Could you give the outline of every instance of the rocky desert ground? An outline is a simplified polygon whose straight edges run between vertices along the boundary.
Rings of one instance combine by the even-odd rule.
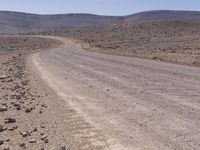
[[[106,150],[200,150],[199,114],[200,104],[199,97],[200,87],[199,83],[200,77],[200,12],[174,11],[151,11],[125,16],[102,16],[86,14],[46,15],[40,15],[12,12],[0,12],[0,62],[0,150]]]
[[[1,45],[0,60],[0,103],[0,149],[5,150],[36,149],[48,149],[54,146],[58,149],[64,149],[64,141],[54,139],[57,125],[54,118],[50,117],[51,109],[49,100],[54,98],[50,93],[47,88],[43,86],[34,74],[30,72],[29,68],[27,65],[27,59],[31,53],[35,52],[41,49],[53,47],[60,43],[51,40],[39,38],[25,37],[15,37],[1,37],[0,40]],[[50,139],[58,142],[53,142],[48,139]],[[54,143],[55,145],[51,144]]]
[[[2,36],[0,39],[2,49],[0,53],[0,108],[0,149],[5,150],[20,150],[24,149],[31,150],[64,150],[68,149],[72,150],[83,149],[83,150],[106,149],[110,145],[106,142],[107,138],[103,135],[95,128],[88,123],[55,92],[42,79],[37,72],[35,67],[33,67],[30,57],[35,53],[53,48],[60,47],[63,42],[54,39],[38,37],[20,36]]]
[[[199,54],[200,47],[199,43],[200,31],[200,22],[190,21],[175,21],[157,21],[129,23],[116,24],[111,26],[95,27],[73,28],[64,27],[60,29],[42,33],[39,34],[50,35],[54,35],[67,37],[73,39],[78,43],[81,43],[84,48],[90,51],[98,52],[103,53],[114,55],[118,55],[131,57],[135,57],[151,59],[155,60],[181,64],[193,66],[199,66],[200,62],[200,52]]]

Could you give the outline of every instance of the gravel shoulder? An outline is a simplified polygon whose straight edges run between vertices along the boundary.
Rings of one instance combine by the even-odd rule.
[[[42,50],[37,48],[47,48],[56,46],[54,42],[46,40],[43,42],[49,41],[48,46],[41,44],[43,39],[40,38],[40,47],[30,47],[30,49],[26,49],[22,48],[18,49],[13,47],[13,49],[8,51],[4,51],[0,53],[0,119],[0,149],[5,150],[16,150],[27,149],[32,150],[41,149],[61,149],[66,147],[67,141],[66,143],[67,138],[61,133],[60,128],[63,124],[59,123],[54,111],[52,111],[52,106],[51,102],[58,98],[46,85],[41,83],[38,77],[30,68],[28,64],[28,58],[30,54],[37,51],[41,51]],[[21,38],[17,38],[17,40],[15,36],[11,37],[1,37],[1,39],[6,40],[6,44],[2,43],[3,46],[13,46],[13,43],[17,43],[19,47],[24,47],[23,43],[21,43]],[[30,41],[33,45],[36,39],[34,37],[34,41]],[[27,40],[26,36],[22,38]]]

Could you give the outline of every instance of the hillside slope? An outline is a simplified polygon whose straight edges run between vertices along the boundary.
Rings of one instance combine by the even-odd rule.
[[[51,30],[62,27],[81,27],[94,26],[99,25],[97,26],[116,24],[126,22],[139,22],[150,21],[173,20],[185,20],[200,21],[200,12],[196,11],[167,11],[164,10],[160,11],[148,11],[135,14],[126,16],[102,16],[90,14],[68,14],[46,15],[42,15],[23,13],[18,12],[0,11],[0,34],[14,33],[29,32],[35,32]]]
[[[32,31],[33,32],[50,30],[51,29],[57,28],[62,26],[77,27],[93,26],[98,25],[104,25],[111,24],[119,22],[122,18],[122,17],[105,16],[101,16],[89,14],[71,14],[51,15],[40,15],[23,13],[15,12],[7,12],[4,11],[0,12],[0,33],[11,33],[28,32]]]
[[[155,10],[153,11],[147,11],[138,13],[131,15],[126,16],[125,21],[128,22],[145,21],[153,21],[174,20],[185,20],[196,21],[200,21],[200,12],[198,11],[180,11],[164,10]]]

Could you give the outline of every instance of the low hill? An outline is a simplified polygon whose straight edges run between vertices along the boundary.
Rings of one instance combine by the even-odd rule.
[[[126,16],[125,21],[131,22],[144,21],[153,21],[172,20],[185,20],[196,21],[200,21],[200,12],[198,11],[179,11],[163,10],[155,10],[153,11],[148,11],[137,13],[132,15]]]
[[[102,16],[90,14],[67,14],[47,15],[43,15],[23,13],[18,12],[0,11],[0,34],[4,34],[13,33],[13,34],[21,32],[35,32],[51,30],[61,27],[80,27],[97,26],[116,24],[126,22],[133,22],[167,20],[185,20],[200,21],[200,12],[196,11],[167,11],[161,10],[163,11],[148,11],[135,14],[126,16]]]
[[[40,15],[24,13],[17,12],[13,12],[1,11],[0,14],[0,34],[5,33],[3,34],[9,33],[30,32],[34,32],[50,30],[50,29],[57,28],[62,26],[77,27],[93,26],[100,25],[106,25],[116,23],[121,21],[122,17],[106,16],[101,16],[89,14],[76,14],[46,15]]]

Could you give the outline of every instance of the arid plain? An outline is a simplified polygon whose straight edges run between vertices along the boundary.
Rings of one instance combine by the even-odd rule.
[[[200,87],[200,12],[180,11],[149,11],[127,16],[101,16],[86,14],[49,15],[39,15],[11,12],[0,12],[1,23],[0,28],[1,35],[0,40],[0,150],[19,150],[23,149],[32,150],[98,150],[102,149],[111,150],[194,150],[200,149],[199,113],[200,105],[199,99]]]

